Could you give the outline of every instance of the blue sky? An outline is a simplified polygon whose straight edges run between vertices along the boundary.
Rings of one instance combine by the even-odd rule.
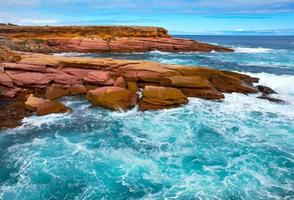
[[[108,0],[104,1],[100,0],[0,0],[0,22],[13,23],[24,25],[127,25],[137,25],[160,26],[166,28],[173,34],[241,34],[294,35],[294,0]]]

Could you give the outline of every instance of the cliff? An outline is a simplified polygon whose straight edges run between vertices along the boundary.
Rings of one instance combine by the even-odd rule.
[[[225,52],[229,52],[234,51],[231,49],[214,45],[199,42],[192,40],[175,38],[169,35],[166,29],[155,27],[120,26],[36,26],[22,26],[0,25],[0,43],[5,45],[12,49],[20,51],[49,53],[64,52],[143,52],[157,50],[171,52],[191,52],[195,51],[200,52],[208,52],[212,51]]]

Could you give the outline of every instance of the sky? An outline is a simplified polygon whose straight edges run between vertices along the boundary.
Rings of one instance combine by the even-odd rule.
[[[4,0],[0,0],[0,23],[12,23],[20,25],[128,25],[159,26],[168,29],[171,34],[202,34],[225,35],[294,35],[294,0],[105,0]]]

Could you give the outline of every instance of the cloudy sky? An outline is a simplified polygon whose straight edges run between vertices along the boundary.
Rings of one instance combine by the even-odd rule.
[[[294,35],[294,0],[105,0],[4,0],[0,0],[0,22],[10,23],[14,23],[22,25],[121,25],[140,25],[159,26],[167,28],[172,34],[259,34]]]

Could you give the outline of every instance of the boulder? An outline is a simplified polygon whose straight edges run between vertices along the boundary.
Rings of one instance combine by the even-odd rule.
[[[127,82],[127,86],[128,90],[132,91],[130,92],[135,92],[139,91],[139,88],[136,82]]]
[[[34,111],[36,111],[37,115],[45,115],[55,113],[63,113],[71,110],[67,107],[61,103],[55,100],[48,100],[40,98],[35,97],[31,94],[32,95],[29,95],[25,104],[29,110]]]
[[[246,82],[237,77],[221,73],[217,73],[219,74],[214,74],[210,75],[209,79],[212,84],[218,91],[228,93],[236,92],[241,93],[246,93],[244,94],[251,93],[256,93],[258,92],[257,89],[251,86]]]
[[[121,77],[119,77],[115,80],[114,85],[116,87],[126,88],[126,83],[123,77],[119,76]]]
[[[144,90],[143,91],[142,98],[139,102],[139,108],[141,111],[152,110],[160,109],[177,107],[188,102],[188,98],[183,94],[181,90],[175,88],[156,86],[145,86]]]
[[[76,85],[72,85],[68,87],[68,91],[70,95],[80,95],[85,94],[87,93],[87,89],[84,85],[78,84],[74,84]]]
[[[64,113],[69,111],[72,110],[61,103],[55,100],[53,101],[45,101],[39,104],[37,107],[36,113],[41,116],[44,115],[46,115],[54,113]]]
[[[99,106],[107,108],[118,111],[125,110],[129,108],[131,108],[135,106],[137,99],[137,94],[130,91],[124,88],[118,87],[102,87],[97,89],[88,91],[87,95],[87,99],[95,106]]]
[[[277,92],[276,92],[272,89],[269,87],[261,85],[257,85],[259,86],[256,86],[259,91],[260,92],[265,95],[272,94],[277,94]]]
[[[263,95],[256,98],[263,99],[273,102],[278,103],[287,103],[285,101],[277,98],[271,97],[267,95]]]
[[[64,96],[66,96],[70,93],[69,92],[66,88],[58,87],[51,86],[47,88],[45,95],[46,99],[53,100],[60,98]]]

